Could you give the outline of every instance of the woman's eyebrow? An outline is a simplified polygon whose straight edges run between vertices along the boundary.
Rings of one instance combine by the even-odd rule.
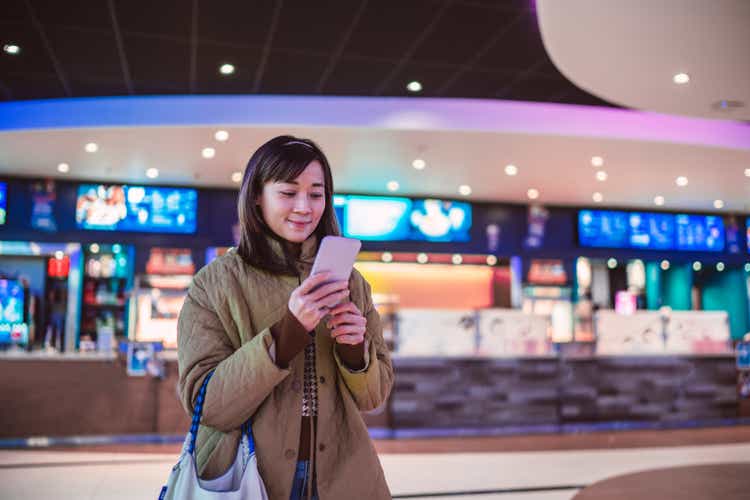
[[[280,181],[277,183],[284,184],[288,184],[299,185],[299,183],[298,182],[294,180],[289,180],[291,181]],[[312,187],[317,187],[324,188],[324,184],[322,183],[314,183],[313,182]]]

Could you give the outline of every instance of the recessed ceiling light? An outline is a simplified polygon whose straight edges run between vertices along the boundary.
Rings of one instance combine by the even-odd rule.
[[[505,171],[506,175],[510,176],[514,176],[518,174],[518,168],[514,165],[510,164],[505,167]]]
[[[394,180],[387,182],[387,189],[390,191],[396,191],[398,190],[400,186],[398,182]]]
[[[607,171],[599,170],[601,171],[597,171],[596,175],[596,179],[601,182],[607,181],[608,175],[606,172]]]
[[[678,176],[675,181],[676,185],[680,187],[684,187],[688,185],[688,178],[684,176]]]
[[[744,268],[746,272],[750,273],[750,263],[746,263],[744,267]]]
[[[62,260],[64,256],[64,252],[60,251],[55,251],[54,255],[56,260]]]
[[[724,203],[723,200],[718,199],[713,202],[713,204],[714,208],[718,209],[722,209],[724,207]]]
[[[607,265],[609,269],[614,269],[617,267],[618,263],[616,259],[612,258],[611,258],[607,260]]]
[[[601,203],[603,200],[603,195],[600,193],[598,192],[594,192],[592,196],[593,201],[597,203]]]
[[[93,253],[97,254],[100,250],[100,248],[98,244],[96,243],[92,243],[89,248],[92,254]]]
[[[654,201],[655,205],[660,206],[664,205],[665,201],[664,197],[659,195],[660,196],[655,196]]]
[[[84,148],[86,152],[90,153],[94,153],[98,151],[98,146],[96,143],[90,142],[92,143],[87,143]]]
[[[673,76],[673,82],[676,84],[682,85],[683,84],[687,84],[690,80],[690,76],[686,73],[678,73]]]
[[[702,268],[702,263],[699,261],[695,261],[693,264],[693,270],[697,272],[701,270]]]
[[[69,165],[66,163],[59,163],[57,167],[58,172],[63,173],[68,173],[70,169]]]
[[[593,156],[591,159],[591,165],[595,167],[599,167],[603,166],[604,162],[603,158],[599,156]]]
[[[462,262],[462,256],[459,254],[455,254],[452,256],[452,260],[453,264],[458,265],[460,265]]]
[[[533,200],[539,198],[539,196],[540,194],[538,190],[533,188],[530,188],[527,192],[527,194],[528,198]]]
[[[4,52],[11,55],[15,55],[19,54],[21,49],[18,45],[12,44],[5,44],[3,47]]]
[[[231,174],[231,178],[232,182],[236,183],[240,183],[242,181],[243,177],[243,173],[238,171]]]
[[[410,92],[416,93],[421,91],[423,87],[422,88],[422,84],[418,81],[410,81],[412,82],[408,83],[407,88]]]
[[[465,196],[469,196],[472,192],[472,190],[470,186],[466,185],[461,185],[458,190],[461,195]]]
[[[744,174],[746,177],[750,177],[750,168],[748,168],[744,170]]]
[[[207,148],[203,148],[202,153],[201,152],[203,158],[210,159],[214,157],[215,155],[215,149],[210,147],[205,147]]]
[[[426,167],[426,163],[423,159],[419,158],[416,159],[412,161],[412,167],[418,170],[422,170]]]
[[[497,257],[493,255],[488,255],[486,259],[486,263],[490,266],[493,266],[497,264]]]
[[[153,168],[148,168],[146,171],[146,176],[151,179],[156,179],[159,175],[159,170],[155,168],[151,167]]]
[[[214,136],[217,141],[223,142],[227,141],[229,137],[229,133],[227,131],[223,130],[219,130],[215,132]]]
[[[426,253],[419,253],[416,259],[418,263],[423,264],[427,263],[428,261],[428,257]]]
[[[392,262],[393,258],[392,254],[389,252],[385,252],[381,255],[381,259],[382,261],[387,263]]]
[[[227,63],[225,63],[220,66],[219,70],[222,75],[230,75],[234,73],[235,71],[235,66],[231,64]]]
[[[716,265],[716,270],[719,272],[723,272],[725,269],[725,264],[722,262],[718,262]]]
[[[665,271],[669,269],[670,267],[670,262],[667,260],[663,260],[660,265],[661,269]]]

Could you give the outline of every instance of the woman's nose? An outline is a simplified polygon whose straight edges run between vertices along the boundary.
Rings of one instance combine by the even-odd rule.
[[[310,211],[310,205],[309,201],[306,196],[297,196],[295,200],[294,211],[305,213]]]

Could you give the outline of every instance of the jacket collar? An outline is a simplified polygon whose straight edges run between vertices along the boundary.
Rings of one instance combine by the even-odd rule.
[[[318,247],[318,242],[317,237],[314,232],[302,243],[300,254],[296,261],[298,269],[301,265],[304,267],[311,266],[314,261]],[[272,251],[277,256],[283,258],[284,254],[281,240],[270,236],[266,236],[267,240]]]

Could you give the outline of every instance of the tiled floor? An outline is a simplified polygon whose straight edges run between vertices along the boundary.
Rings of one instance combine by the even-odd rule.
[[[574,488],[561,490],[551,489],[569,486],[585,486],[612,476],[643,470],[683,465],[735,462],[750,462],[750,442],[633,448],[498,452],[494,451],[398,453],[381,453],[381,458],[392,493],[397,497],[407,495],[413,498],[528,500],[570,500],[578,490]],[[155,499],[177,454],[87,451],[0,451],[0,499],[113,499]],[[461,446],[459,440],[452,443],[456,450]],[[543,490],[527,492],[517,491],[534,488]],[[744,430],[733,429],[739,436]],[[428,496],[436,492],[440,497]]]

